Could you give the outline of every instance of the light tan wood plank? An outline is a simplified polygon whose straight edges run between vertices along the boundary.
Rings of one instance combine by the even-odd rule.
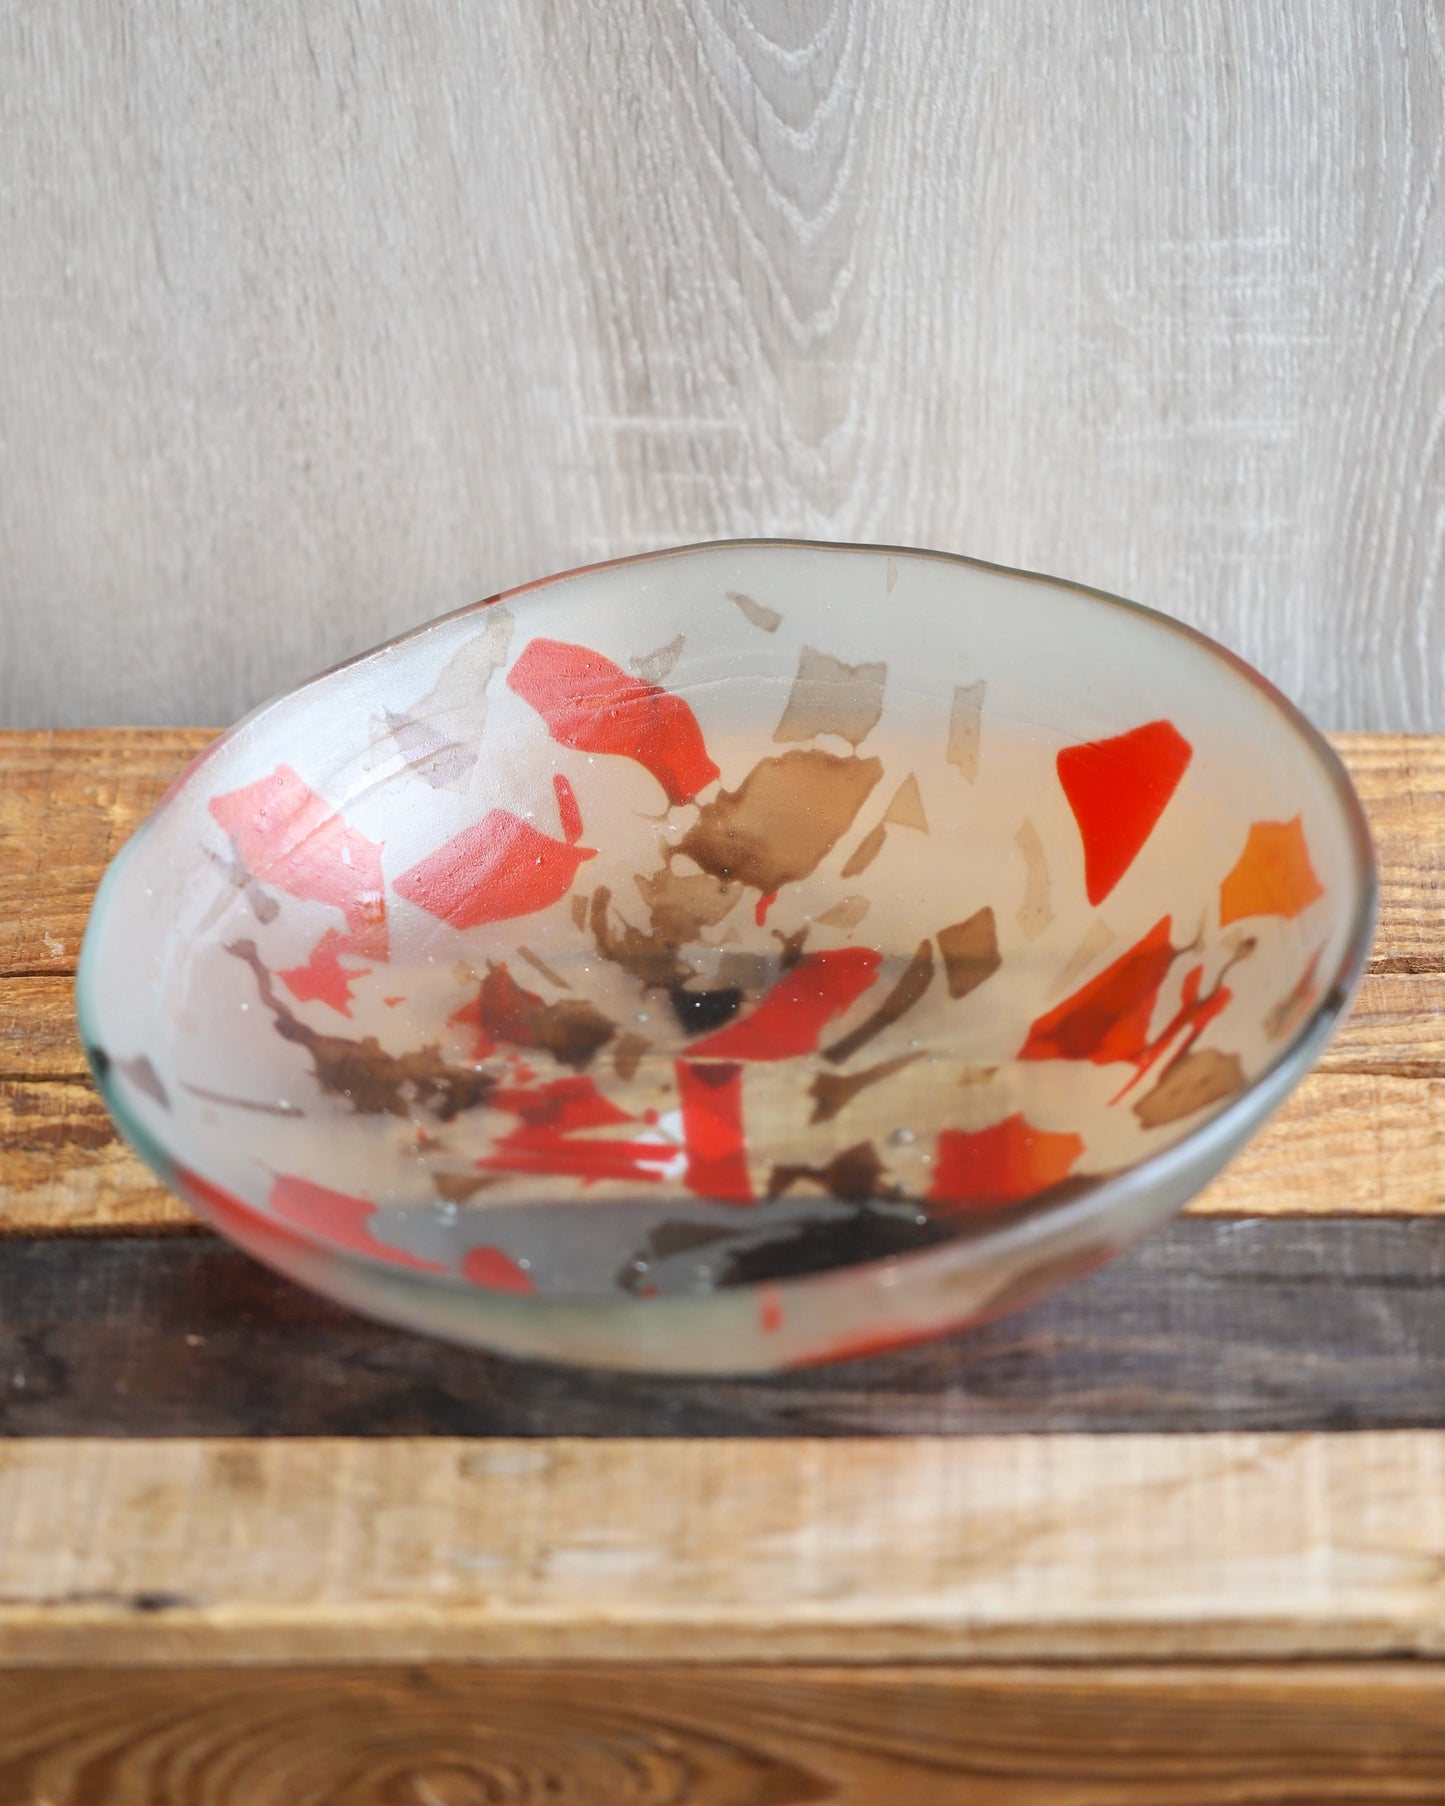
[[[1233,1216],[1432,1215],[1445,1211],[1445,1078],[1398,1078],[1387,1074],[1322,1072],[1311,1075],[1225,1173],[1189,1207],[1196,1213]],[[8,1235],[191,1230],[198,1226],[186,1208],[166,1192],[119,1139],[95,1091],[85,1081],[0,1082],[0,1240]]]
[[[1353,1008],[1318,1065],[1322,1072],[1366,1072],[1427,1077],[1445,1074],[1445,972],[1367,974]]]
[[[1351,1213],[1409,1215],[1445,1212],[1445,1074],[1438,1051],[1445,1015],[1416,1008],[1445,987],[1443,978],[1388,975],[1367,980],[1362,1015],[1343,1032],[1324,1068],[1305,1080],[1276,1117],[1190,1209],[1212,1215],[1312,1216]],[[120,1140],[88,1079],[43,1077],[30,1080],[0,1078],[0,1236],[117,1231],[144,1233],[197,1227],[186,1208],[164,1191]],[[48,1055],[58,1066],[81,1059],[61,1048]]]
[[[1411,1076],[1445,1076],[1445,973],[1375,973],[1367,976],[1351,1016],[1336,1035],[1319,1066],[1326,1072],[1365,1072]],[[75,1025],[73,980],[67,975],[0,979],[0,1078],[85,1079],[88,1070]]]
[[[0,1079],[84,1079],[88,1070],[79,1038],[74,1009],[74,985],[70,976],[36,976],[0,978]]]
[[[1445,1078],[1415,1079],[1365,1074],[1314,1073],[1292,1094],[1278,1114],[1189,1208],[1195,1213],[1248,1216],[1417,1215],[1445,1213]]]
[[[73,973],[94,892],[105,866],[144,819],[180,768],[214,736],[206,730],[161,729],[27,734],[0,731],[0,973]]]
[[[93,893],[109,860],[141,822],[181,767],[213,738],[211,730],[133,729],[30,734],[0,730],[0,980],[15,973],[71,974]],[[1335,737],[1369,812],[1381,867],[1381,913],[1373,964],[1378,973],[1445,973],[1445,736],[1342,735]]]
[[[891,1663],[895,1661],[1445,1655],[1445,1433],[1376,1432],[1332,1435],[1086,1436],[798,1441],[30,1441],[0,1447],[0,1664],[415,1660]]]
[[[197,1222],[184,1205],[166,1191],[122,1140],[94,1087],[87,1081],[32,1081],[0,1079],[0,1239],[13,1234],[193,1231]]]
[[[208,742],[205,730],[0,735],[0,970],[36,976],[0,978],[0,1234],[187,1227],[191,1219],[118,1143],[84,1078],[83,1059],[69,1023],[69,978],[89,898],[100,872],[184,761]],[[1435,1211],[1442,1204],[1440,1101],[1430,1082],[1445,1062],[1445,739],[1344,735],[1338,739],[1370,810],[1381,858],[1383,902],[1375,965],[1353,1015],[1315,1075],[1197,1208],[1232,1214],[1302,1214],[1345,1209],[1389,1213]]]
[[[1445,971],[1445,736],[1403,736],[1343,734],[1334,738],[1368,813],[1380,868],[1381,910],[1372,964],[1375,970]]]
[[[1445,1675],[1437,1665],[1373,1665],[949,1669],[498,1667],[270,1668],[116,1672],[100,1669],[0,1673],[0,1798],[60,1806],[190,1806],[206,1797],[188,1785],[194,1776],[226,1775],[226,1797],[260,1806],[422,1806],[548,1799],[570,1806],[799,1806],[808,1801],[857,1806],[1255,1806],[1306,1800],[1313,1806],[1435,1805],[1445,1791]]]

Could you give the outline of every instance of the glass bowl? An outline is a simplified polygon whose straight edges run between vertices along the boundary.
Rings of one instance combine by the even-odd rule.
[[[1073,585],[928,552],[783,542],[705,545],[574,571],[436,620],[265,705],[193,761],[105,875],[85,938],[78,981],[79,1019],[97,1081],[123,1133],[170,1186],[241,1247],[305,1284],[381,1319],[519,1355],[678,1372],[755,1370],[842,1358],[997,1316],[1094,1267],[1184,1204],[1262,1123],[1319,1054],[1363,971],[1376,903],[1372,851],[1359,801],[1332,749],[1268,683],[1210,640],[1149,610]]]

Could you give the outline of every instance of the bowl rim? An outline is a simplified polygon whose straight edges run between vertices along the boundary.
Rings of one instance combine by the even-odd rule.
[[[1141,1193],[1162,1190],[1196,1166],[1206,1182],[1306,1074],[1349,1009],[1366,968],[1379,909],[1379,868],[1363,804],[1343,762],[1320,730],[1268,677],[1209,634],[1156,608],[1079,581],[946,551],[880,543],[759,536],[693,542],[570,567],[444,612],[339,661],[264,700],[222,732],[184,765],[145,819],[111,860],[93,896],[75,976],[76,1013],[84,1051],[102,1098],[128,1141],[170,1189],[176,1188],[175,1162],[157,1137],[129,1108],[94,1055],[92,988],[107,897],[156,820],[210,759],[266,715],[341,672],[361,667],[451,621],[604,571],[649,565],[700,553],[748,550],[801,551],[923,560],[1039,584],[1129,614],[1186,640],[1203,655],[1222,662],[1278,712],[1310,752],[1343,816],[1351,846],[1354,892],[1347,938],[1333,974],[1321,980],[1319,999],[1264,1068],[1237,1094],[1179,1140],[1116,1172],[1100,1175],[1084,1194],[977,1237],[952,1238],[922,1249],[800,1275],[672,1298],[645,1299],[603,1292],[523,1297],[490,1294],[449,1273],[427,1278],[426,1286],[460,1290],[504,1316],[535,1310],[609,1319],[644,1308],[660,1317],[683,1305],[690,1316],[750,1295],[763,1284],[781,1298],[887,1274],[894,1285],[936,1269],[957,1271],[1108,1218]],[[382,1259],[339,1248],[324,1238],[288,1223],[287,1232],[320,1253],[398,1281],[410,1276]]]

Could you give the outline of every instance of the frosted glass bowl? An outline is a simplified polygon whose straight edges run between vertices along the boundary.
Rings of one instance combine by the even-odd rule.
[[[1153,612],[1078,587],[941,555],[880,548],[754,541],[703,546],[568,573],[435,621],[271,701],[190,765],[105,876],[81,952],[78,1011],[93,1070],[121,1130],[168,1184],[235,1242],[294,1279],[378,1317],[490,1348],[575,1362],[681,1371],[755,1370],[845,1357],[996,1316],[1095,1266],[1177,1209],[1221,1168],[1310,1066],[1348,1005],[1367,953],[1376,898],[1372,853],[1359,801],[1331,748],[1271,686],[1213,642]]]

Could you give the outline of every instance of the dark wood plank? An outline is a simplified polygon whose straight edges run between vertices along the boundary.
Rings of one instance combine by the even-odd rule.
[[[0,1672],[0,1799],[58,1806],[202,1806],[203,1801],[285,1802],[285,1806],[447,1806],[546,1799],[573,1806],[884,1806],[1323,1806],[1439,1802],[1445,1795],[1445,1675],[1433,1664],[1331,1667],[890,1669],[400,1667]]]
[[[398,1436],[792,1436],[1413,1428],[1445,1426],[1445,1224],[1438,1220],[1184,1221],[1175,1222],[1111,1267],[1031,1311],[974,1333],[873,1359],[782,1376],[721,1381],[614,1375],[508,1361],[374,1325],[308,1294],[213,1240],[12,1241],[0,1266],[0,1432],[13,1436]]]

